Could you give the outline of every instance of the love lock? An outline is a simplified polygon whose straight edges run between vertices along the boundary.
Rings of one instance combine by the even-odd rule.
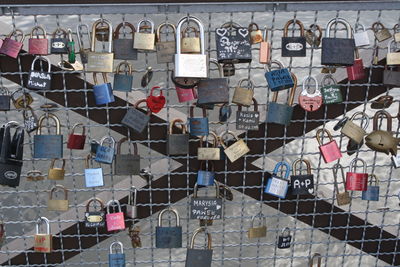
[[[292,166],[293,174],[291,177],[291,183],[290,183],[292,195],[305,195],[314,194],[314,178],[312,173],[311,172],[311,165],[309,161],[305,159],[296,159],[298,160],[294,161]],[[303,161],[306,165],[307,170],[307,174],[297,174],[297,165],[302,163]]]
[[[315,77],[311,76],[309,76],[304,78],[303,83],[303,88],[301,93],[299,96],[299,103],[301,107],[305,110],[309,112],[312,112],[317,110],[321,107],[322,103],[322,96],[321,92],[318,88],[318,83]],[[310,93],[308,92],[309,86],[309,84],[308,84],[310,80],[314,80],[315,84],[315,89],[314,93]],[[308,87],[307,89],[306,87],[306,83]]]

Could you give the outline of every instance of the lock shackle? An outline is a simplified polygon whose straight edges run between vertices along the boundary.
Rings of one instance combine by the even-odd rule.
[[[98,83],[97,77],[97,73],[93,72],[93,76],[94,84],[97,85]],[[108,83],[107,73],[106,75],[106,73],[102,73],[102,75],[104,83]]]
[[[235,22],[231,21],[229,22],[227,22],[221,25],[221,28],[233,28],[238,29],[243,27],[239,24]]]
[[[219,192],[219,186],[218,182],[214,180],[214,185],[216,192],[216,198],[219,198],[220,197]],[[198,189],[198,185],[196,182],[193,189],[194,190],[193,195],[194,198],[197,198]]]
[[[85,168],[88,169],[89,169],[90,165],[89,167],[89,160],[92,159],[92,154],[88,154],[85,159]],[[99,164],[98,162],[99,166],[101,166],[100,162]]]
[[[46,234],[49,235],[51,231],[50,230],[50,222],[48,218],[44,217],[39,217],[36,222],[36,234],[39,234],[39,226],[44,222],[46,225]]]
[[[218,63],[218,60],[214,58],[210,58],[209,63],[212,64],[216,65],[218,69],[219,73],[219,78],[223,78],[223,70],[222,66]],[[209,73],[211,71],[209,67],[209,71],[208,69]],[[209,75],[210,77],[210,74]]]
[[[75,129],[78,127],[81,127],[82,129],[82,134],[80,135],[85,135],[86,129],[86,127],[82,124],[84,123],[75,123],[72,128],[70,134],[74,134],[75,133]]]
[[[118,212],[121,212],[121,208],[120,203],[118,200],[109,200],[106,205],[107,213],[108,214],[110,214],[110,208],[111,204],[116,204],[117,208],[118,208]],[[113,205],[113,208],[115,211],[114,206],[116,205]]]
[[[247,86],[248,90],[254,91],[254,85],[252,81],[250,80],[252,79],[244,78],[240,80],[239,79],[238,86],[238,87],[242,87],[242,83],[247,81],[248,85]]]
[[[40,30],[42,31],[42,35],[45,37],[40,39],[45,39],[47,38],[47,34],[44,28],[44,27],[38,25],[38,26],[33,27],[30,34],[30,38],[33,38],[35,33],[36,35],[36,39],[39,39],[39,35],[40,36],[38,32]]]
[[[333,76],[332,74],[326,74],[321,81],[321,87],[323,87],[331,84],[332,83],[327,84],[327,80],[328,82],[329,80],[333,82],[333,85],[337,85],[337,81]]]
[[[67,38],[68,36],[68,34],[66,30],[60,27],[57,28],[57,30],[56,28],[52,34],[53,38],[56,38],[58,36],[64,36],[62,37]]]
[[[262,37],[264,42],[267,42],[268,38],[268,29],[266,25],[265,24],[263,32],[263,36]]]
[[[72,31],[73,30],[69,28],[67,29],[68,41],[70,42],[74,42],[72,34],[73,34]],[[76,51],[70,51],[70,53],[74,52],[73,53]]]
[[[272,65],[276,65],[280,68],[278,69],[283,69],[284,67],[283,63],[277,60],[271,60],[269,64],[265,64],[264,70],[265,69],[268,73],[269,72],[272,70]]]
[[[400,32],[400,23],[399,25],[398,23],[394,25],[393,29],[395,33]]]
[[[358,22],[357,22],[354,27],[354,33],[358,33],[357,32],[361,27],[361,29],[363,32],[366,31],[365,28],[366,27],[362,24]]]
[[[289,227],[286,227],[282,229],[281,233],[283,237],[287,237],[291,235],[290,234],[291,232]]]
[[[379,184],[379,180],[375,174],[369,174],[369,179],[370,177],[369,181],[369,185],[371,186],[374,180],[375,187],[376,186],[380,185]]]
[[[194,108],[196,107],[196,103],[193,103],[191,107],[190,105],[190,113],[189,111],[190,118],[193,118],[194,116]],[[201,107],[203,116],[204,118],[207,117],[207,112],[205,108],[206,107]]]
[[[157,89],[159,89],[160,93],[159,96],[163,96],[163,91],[160,86],[153,86],[150,91],[150,96],[153,96],[153,91]]]
[[[49,114],[44,114],[39,118],[37,131],[36,132],[37,135],[41,135],[41,129],[43,126],[43,121],[46,119],[50,119],[50,118],[55,122],[56,126],[56,134],[59,135],[61,134],[61,127],[60,122],[57,116],[51,113],[47,113]]]
[[[266,218],[262,212],[260,212],[255,215],[253,215],[251,221],[250,226],[251,224],[250,228],[254,228],[254,222],[256,217],[260,217],[260,221],[262,218],[262,226],[266,226]]]
[[[11,37],[15,35],[16,37],[17,39],[18,38],[18,35],[17,33],[21,33],[19,35],[21,35],[21,39],[19,42],[18,39],[17,40],[17,42],[23,43],[25,39],[25,35],[24,32],[20,29],[16,29],[12,31],[6,36],[6,38],[10,38],[11,40]]]
[[[51,66],[50,59],[46,56],[36,56],[32,62],[31,66],[31,70],[34,70],[34,67],[37,60],[39,59],[43,61],[46,61],[48,65],[48,69],[47,71],[49,74],[51,70]]]
[[[128,137],[124,137],[122,138],[118,141],[116,147],[117,145],[117,154],[121,154],[121,151],[122,145],[124,142],[128,142]],[[134,149],[133,151],[134,151],[133,155],[138,155],[138,150],[137,143],[133,142],[130,144],[132,144]]]
[[[310,257],[309,262],[309,267],[315,266],[314,265],[314,261],[316,257],[317,259],[317,267],[320,267],[322,263],[322,256],[318,253],[314,253],[312,257]]]
[[[88,24],[78,24],[76,29],[77,33],[78,43],[80,50],[86,49],[84,48],[83,37],[84,33],[82,32],[83,28],[86,28],[86,31],[89,42],[90,45],[91,43],[91,35],[89,31],[89,27]],[[82,35],[82,39],[81,37]]]
[[[302,93],[308,93],[309,95],[308,90],[310,88],[306,88],[306,85],[310,86],[309,85],[310,80],[313,80],[315,84],[315,89],[314,93],[311,94],[313,95],[318,94],[319,89],[318,87],[318,83],[317,79],[313,76],[307,76],[303,79],[302,86]]]
[[[140,20],[137,24],[137,32],[140,32],[142,22],[143,24],[144,22],[145,26],[147,21],[150,25],[151,27],[151,32],[153,35],[154,31],[154,22],[151,20],[147,19],[144,19]]]
[[[169,134],[173,134],[173,127],[179,127],[175,125],[178,123],[180,123],[182,131],[182,134],[186,134],[187,132],[186,126],[185,125],[182,119],[175,119],[171,121],[169,127]]]
[[[103,23],[107,24],[108,28],[109,35],[108,38],[108,53],[112,53],[112,40],[113,30],[111,22],[105,19],[102,18],[95,21],[92,26],[91,46],[90,49],[93,52],[95,52],[96,45],[95,47],[96,40],[96,36],[97,28],[98,25],[102,25]]]
[[[277,163],[274,168],[272,176],[277,176],[278,173],[280,168],[284,166],[285,168],[286,166],[286,171],[284,177],[282,178],[287,179],[288,179],[290,174],[291,168],[289,164],[285,161],[281,161]]]
[[[213,147],[216,148],[217,148],[219,140],[217,139],[219,139],[216,133],[212,131],[211,132],[210,130],[209,135],[213,136]],[[199,138],[200,144],[199,142],[199,147],[203,147],[203,141],[206,137],[207,136],[202,136]]]
[[[348,21],[343,18],[333,18],[327,23],[326,28],[325,37],[328,38],[330,37],[330,33],[331,29],[334,24],[341,24],[345,26],[346,27],[347,35],[347,39],[351,39],[352,35],[352,30],[351,26],[348,22]]]
[[[176,226],[179,227],[180,225],[180,219],[178,211],[175,209],[170,207],[161,211],[158,216],[158,226],[161,227],[162,225],[162,218],[165,213],[169,212],[174,214],[176,218]]]
[[[258,111],[258,103],[254,97],[253,96],[252,101],[254,105],[254,111]],[[239,104],[238,107],[238,111],[242,111],[242,105]]]
[[[209,168],[211,172],[214,172],[215,168],[214,166],[214,162],[213,161],[209,161],[208,164],[208,169],[207,167],[206,171],[210,171],[208,170]],[[200,160],[199,169],[199,170],[203,170],[204,164],[207,161],[205,160]]]
[[[297,79],[296,75],[292,72],[290,72],[293,82],[294,85],[293,86],[290,90],[289,93],[288,106],[292,106],[293,104],[296,91],[297,87]],[[273,97],[272,102],[277,102],[278,98],[278,95],[279,91],[275,91],[273,94]]]
[[[122,242],[118,241],[115,241],[111,243],[109,249],[110,254],[113,254],[113,249],[115,246],[119,246],[121,253],[119,254],[123,254],[124,252],[122,251],[124,251]],[[118,250],[116,250],[117,252],[118,252]],[[117,253],[115,253],[117,254],[119,253]]]
[[[50,194],[49,199],[53,199],[53,194],[54,192],[63,191],[64,193],[64,200],[67,200],[68,198],[68,191],[63,185],[57,184],[55,185],[54,185],[50,191]]]
[[[116,143],[115,139],[111,136],[106,136],[102,137],[102,138],[99,143],[101,147],[102,145],[103,147],[103,145],[106,140],[108,144],[111,144],[111,148],[113,148],[114,150]]]
[[[328,137],[330,142],[333,141],[333,138],[331,134],[327,129],[323,128],[322,128],[318,130],[317,129],[316,136],[317,141],[321,147],[323,144],[321,140],[321,132],[323,137],[325,134],[326,133]]]
[[[194,249],[194,245],[195,239],[198,234],[202,232],[205,232],[207,235],[207,249],[210,250],[212,249],[212,238],[210,233],[208,232],[206,232],[206,228],[205,227],[201,227],[197,229],[193,232],[193,235],[191,239],[190,246],[189,248],[192,249]]]
[[[291,24],[295,24],[299,25],[300,31],[300,37],[304,37],[304,27],[303,23],[299,20],[295,19],[292,19],[287,21],[284,27],[283,37],[288,37],[288,33],[289,27]]]
[[[225,138],[223,138],[227,135],[230,135],[234,137],[234,140],[238,141],[239,140],[237,136],[234,132],[228,130],[228,131],[223,132],[220,136],[220,142],[223,147],[226,148],[225,142]]]
[[[55,164],[56,160],[60,160],[62,161],[62,165],[61,169],[64,170],[65,168],[66,160],[64,159],[52,159],[50,166],[50,169],[53,169]]]
[[[135,27],[131,24],[132,23],[126,22],[125,21],[121,23],[117,25],[117,26],[114,31],[113,36],[113,38],[114,40],[119,39],[120,31],[121,28],[126,27],[130,28],[131,30],[132,38],[133,40],[134,34],[136,31]]]
[[[366,173],[366,163],[363,159],[359,158],[354,158],[350,163],[349,167],[350,171],[351,172],[356,173],[357,164],[356,164],[359,160],[362,163],[363,167],[363,173]]]
[[[253,28],[256,27],[255,31],[256,30],[259,30],[259,27],[257,23],[253,22],[249,24],[248,28],[249,32],[253,31]]]
[[[340,167],[342,179],[342,181],[346,193],[347,191],[345,184],[346,184],[345,177],[344,169],[342,165],[338,163],[334,164],[336,165],[333,165],[332,169],[334,180],[334,186],[337,193],[339,193],[338,183],[337,178],[338,174],[337,174]]]
[[[311,175],[311,165],[309,160],[305,159],[298,158],[300,159],[295,160],[292,165],[293,174],[296,175],[297,175],[297,165],[300,164],[305,163],[307,171],[307,174],[310,175]]]
[[[89,212],[90,208],[90,204],[93,202],[96,202],[100,203],[100,210],[103,210],[104,208],[104,204],[103,202],[100,198],[94,197],[90,199],[89,200],[86,205],[86,212]]]
[[[128,199],[128,205],[131,205],[136,206],[137,204],[137,199],[138,189],[134,186],[132,186],[129,192]],[[133,202],[132,204],[132,196],[134,193]]]
[[[116,74],[120,74],[122,72],[121,67],[124,66],[125,66],[125,71],[127,69],[126,68],[128,68],[128,72],[124,71],[126,75],[132,75],[132,65],[127,61],[123,61],[119,63],[116,68]]]
[[[379,117],[386,117],[387,121],[387,127],[386,131],[389,132],[393,131],[392,130],[392,116],[386,111],[384,110],[380,110],[376,112],[373,118],[373,130],[375,131],[379,130],[378,127],[378,121]]]
[[[361,119],[362,118],[360,127],[361,127],[365,130],[366,130],[369,124],[370,120],[367,114],[363,112],[359,111],[360,112],[356,112],[351,116],[350,120],[352,121],[359,115],[361,115]],[[363,126],[363,122],[365,119],[365,123]]]
[[[199,30],[200,34],[200,49],[201,53],[199,54],[205,55],[204,33],[204,28],[201,22],[197,17],[191,16],[185,16],[187,17],[183,17],[178,23],[176,30],[176,54],[181,54],[181,30],[182,26],[185,22],[189,23],[191,21],[198,25]]]
[[[375,33],[386,28],[381,22],[374,22],[371,27],[371,28]]]
[[[199,36],[199,31],[196,27],[192,26],[188,26],[188,24],[182,31],[182,35],[185,37],[189,37],[190,32],[194,32],[196,38],[200,37]]]
[[[165,23],[161,23],[157,28],[156,33],[156,42],[161,42],[161,30],[163,27],[168,28],[168,27],[172,28],[172,34],[174,37],[174,41],[176,41],[176,29],[175,25],[170,23],[164,22]],[[169,33],[168,31],[167,29],[167,33]]]
[[[140,99],[142,100],[138,100],[134,105],[134,108],[137,109],[138,109],[138,106],[142,103],[143,103],[147,103],[146,99]],[[147,106],[147,104],[146,104],[147,110],[147,116],[150,116],[152,113],[151,108],[150,110]]]

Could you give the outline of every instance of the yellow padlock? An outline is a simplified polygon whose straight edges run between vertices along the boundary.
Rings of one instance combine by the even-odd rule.
[[[51,162],[51,163],[48,174],[48,179],[51,180],[64,180],[65,174],[65,163],[66,163],[65,159],[61,159],[63,163],[61,168],[56,168],[54,167],[55,161],[58,159],[53,159]]]

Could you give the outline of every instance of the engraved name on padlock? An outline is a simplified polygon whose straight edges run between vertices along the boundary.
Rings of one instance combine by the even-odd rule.
[[[97,147],[95,159],[98,163],[112,164],[113,160],[114,160],[115,148],[115,139],[111,136],[104,136],[100,141],[100,145]],[[105,146],[105,142],[109,144],[109,146]]]
[[[321,82],[321,92],[324,104],[328,104],[341,103],[343,100],[342,94],[341,92],[340,85],[338,85],[336,79],[330,74],[326,74],[323,78]]]
[[[89,160],[93,157],[92,156],[91,154],[88,154],[85,161],[85,168],[84,172],[85,178],[85,186],[88,187],[93,187],[104,186],[103,171],[100,165],[98,168],[90,168],[89,164]]]
[[[190,219],[209,220],[222,220],[222,200],[219,195],[219,190],[218,185],[216,181],[214,181],[215,193],[217,194],[214,196],[208,196],[198,197],[198,187],[197,182],[194,186],[194,192],[190,204]]]
[[[242,109],[242,105],[238,105],[238,110],[236,116],[236,129],[239,130],[253,130],[257,131],[259,127],[259,122],[260,114],[258,110],[258,104],[255,98],[252,99],[254,106],[254,111],[248,111],[250,110],[243,111]]]
[[[252,216],[250,228],[248,230],[248,238],[250,239],[255,238],[259,238],[266,237],[267,232],[266,219],[266,218],[262,212],[259,212],[259,213],[253,216]],[[262,224],[256,227],[254,226],[254,222],[257,216],[258,217],[259,217],[262,222]]]
[[[158,224],[156,228],[156,248],[182,248],[182,228],[180,225],[180,218],[177,210],[172,208],[168,208],[163,210],[159,213],[158,220]],[[162,225],[163,216],[166,212],[173,213],[175,216],[176,222],[175,226],[171,226],[167,227]]]
[[[60,122],[57,116],[53,114],[49,113],[42,115],[39,119],[38,127],[34,139],[34,158],[48,158],[52,159],[57,158],[63,158],[63,135],[61,135],[61,129]],[[42,131],[44,120],[48,118],[51,119],[55,122],[56,129],[56,133],[52,135],[42,135]]]
[[[226,131],[220,136],[221,144],[224,148],[224,152],[232,164],[234,162],[249,152],[250,152],[250,150],[246,143],[245,143],[243,139],[238,139],[238,138],[234,133],[230,131]],[[230,146],[226,146],[224,137],[227,135],[230,135],[234,137],[235,142],[231,145]]]
[[[322,105],[322,97],[321,92],[318,87],[318,83],[315,77],[311,76],[306,76],[308,77],[305,77],[302,84],[303,88],[299,96],[299,103],[301,107],[305,110],[309,112],[313,112],[319,109]],[[313,80],[315,84],[315,89],[314,93],[309,93],[309,86],[310,80]]]
[[[193,232],[193,236],[192,236],[189,248],[187,250],[185,267],[211,267],[212,263],[212,256],[213,252],[212,247],[212,243],[211,234],[205,230],[207,229],[203,227],[200,227]],[[194,246],[196,236],[201,232],[205,232],[207,236],[207,245],[206,249],[195,249]]]
[[[37,90],[47,90],[51,89],[51,64],[49,58],[45,56],[36,56],[32,62],[30,71],[29,72],[28,78],[26,86],[27,88]],[[38,59],[40,60],[38,61],[45,61],[48,65],[48,67],[47,72],[42,70],[38,70],[40,71],[34,69],[35,64]]]
[[[211,131],[210,132],[208,136],[212,135],[213,140],[212,145],[212,148],[208,142],[206,143],[210,146],[208,147],[203,147],[205,136],[201,136],[200,139],[198,150],[198,160],[220,160],[220,150],[218,147],[219,140],[218,137],[215,132]]]
[[[89,200],[86,205],[85,218],[85,227],[88,228],[104,227],[105,225],[105,218],[104,205],[102,200],[98,198],[94,197]],[[90,211],[90,204],[92,204],[93,203],[100,203],[96,205],[93,207],[98,208],[98,210]]]
[[[350,194],[349,193],[346,188],[345,176],[343,168],[339,163],[336,163],[332,168],[332,170],[334,178],[334,186],[336,193],[336,200],[338,205],[340,206],[350,204],[351,200]],[[340,169],[342,178],[342,183],[345,191],[341,193],[339,190],[337,177],[339,169]]]
[[[137,144],[132,142],[133,146],[133,154],[130,153],[126,154],[121,154],[122,145],[123,143],[128,141],[128,137],[124,137],[119,140],[117,144],[117,153],[115,156],[115,175],[139,175],[140,171],[140,156],[138,155],[138,151]]]
[[[268,179],[267,184],[264,190],[264,193],[267,193],[274,196],[284,199],[286,196],[288,189],[289,180],[288,180],[290,173],[291,168],[289,164],[285,161],[281,161],[276,164],[272,174],[270,178]],[[282,166],[286,167],[286,171],[284,176],[282,177],[278,176],[278,173],[281,166]]]
[[[91,72],[109,73],[113,72],[113,67],[114,55],[112,52],[112,24],[108,20],[101,18],[103,19],[96,20],[93,24],[92,28],[91,45],[90,51],[87,54],[87,62],[86,71]],[[108,27],[109,31],[107,52],[96,52],[96,36],[97,26],[102,25],[104,22]]]
[[[121,208],[120,204],[118,200],[111,200],[107,202],[107,212],[106,217],[107,231],[125,230],[125,225],[124,214],[121,210]],[[113,207],[117,205],[117,212],[110,213],[110,208],[111,204]]]
[[[53,237],[51,234],[50,225],[50,221],[45,217],[41,217],[37,220],[36,225],[36,232],[34,236],[34,250],[35,252],[46,253],[51,253],[53,248]],[[39,227],[42,222],[44,222],[46,226],[46,233],[39,233]]]
[[[284,67],[282,63],[276,60],[272,60],[270,63],[265,65],[265,77],[267,81],[269,87],[271,91],[278,91],[293,87],[294,85],[294,81],[291,74],[288,69]],[[276,65],[280,68],[276,70],[272,70],[272,65]]]
[[[168,148],[167,146],[167,151],[169,155],[184,155],[188,154],[189,150],[189,135],[187,134],[186,127],[182,119],[175,119],[170,122],[170,123],[167,142]],[[177,134],[173,133],[173,129],[175,128],[177,123],[180,123],[181,129],[182,132]]]
[[[62,185],[54,185],[50,191],[48,202],[47,204],[49,212],[50,211],[67,211],[69,207],[68,194],[68,192],[66,188]],[[63,192],[63,199],[55,199],[54,197],[54,193],[58,192],[56,191],[60,191]]]

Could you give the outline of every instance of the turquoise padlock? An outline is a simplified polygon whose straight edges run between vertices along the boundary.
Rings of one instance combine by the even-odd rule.
[[[132,71],[132,65],[126,61],[122,61],[124,62],[119,63],[117,67],[116,68],[116,72],[114,75],[114,79],[113,90],[116,91],[121,91],[130,92],[132,89],[133,80]],[[125,73],[122,73],[121,67],[125,65]]]

